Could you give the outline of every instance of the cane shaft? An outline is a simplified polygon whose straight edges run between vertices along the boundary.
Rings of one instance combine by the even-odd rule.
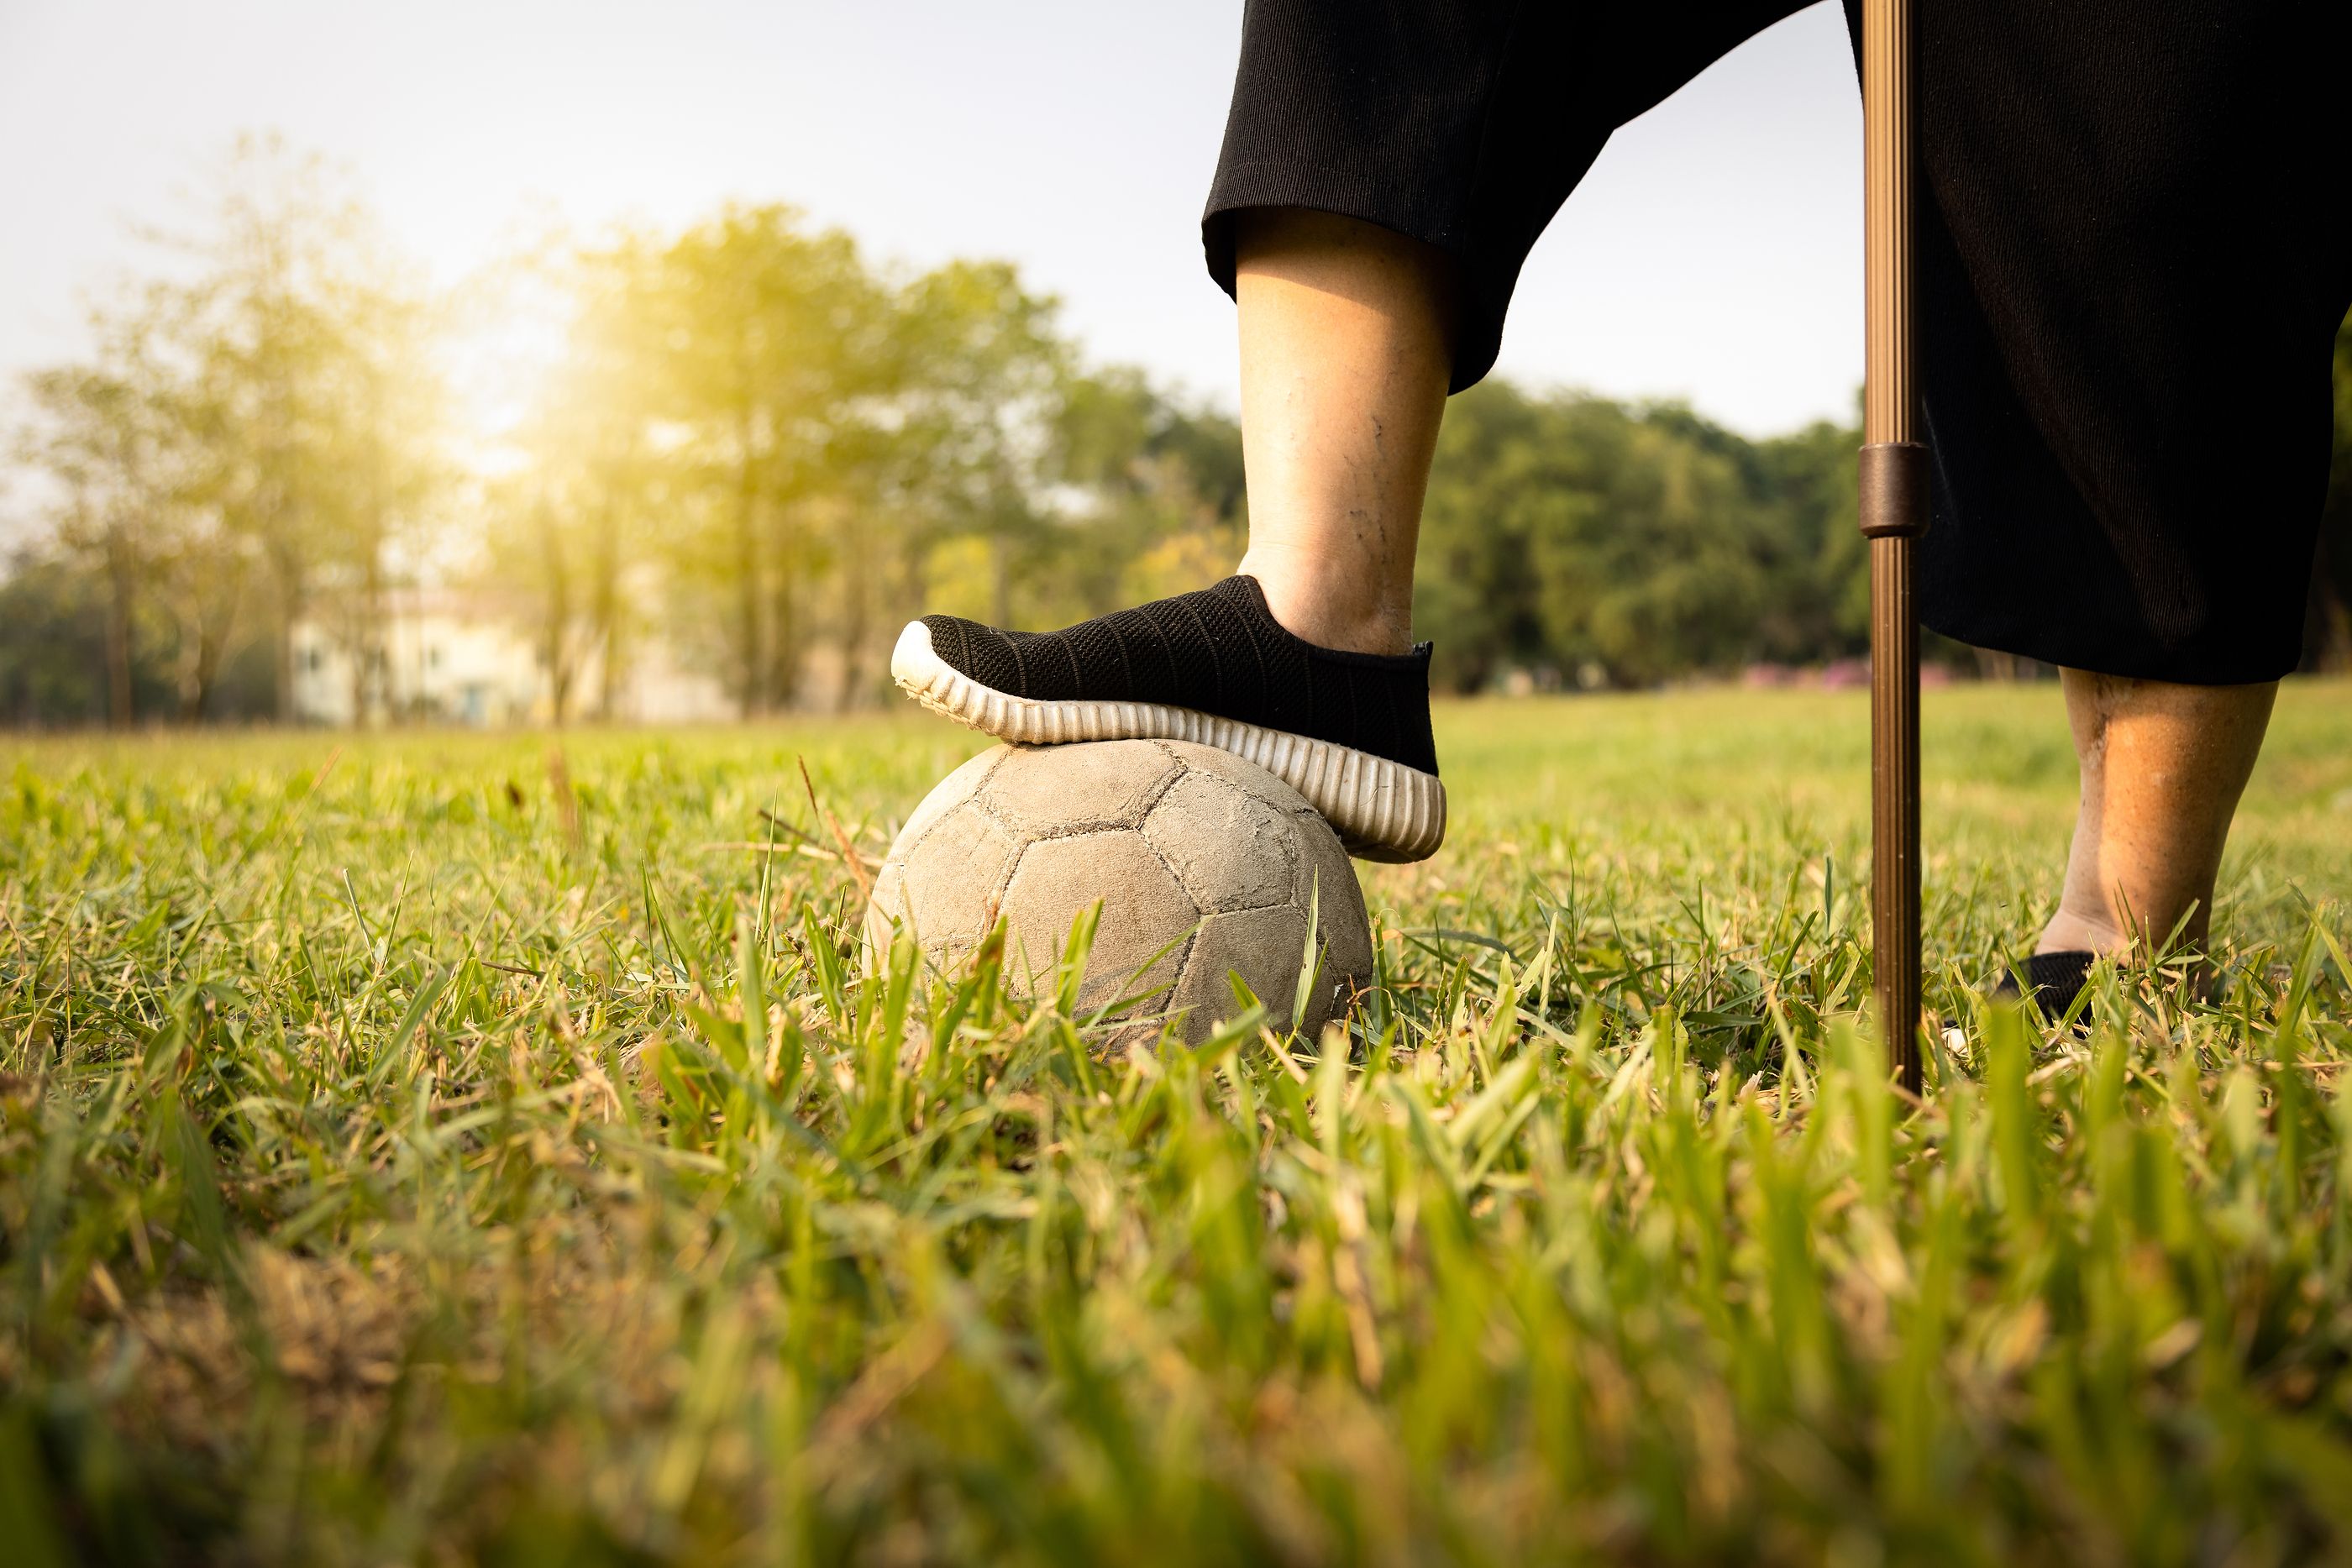
[[[1917,622],[1912,598],[1914,538],[1892,535],[1870,540],[1873,616],[1872,638],[1873,846],[1872,906],[1875,1007],[1886,1039],[1891,1066],[1915,1092],[1919,1082],[1917,1028],[1921,1007],[1920,821]]]
[[[1875,1008],[1894,1070],[1915,1092],[1919,1085],[1920,955],[1918,690],[1918,633],[1913,594],[1915,542],[1927,524],[1926,453],[1916,443],[1916,367],[1913,277],[1914,156],[1911,0],[1864,0],[1863,11],[1863,92],[1864,110],[1866,367],[1860,512],[1869,541],[1872,606],[1873,936]]]

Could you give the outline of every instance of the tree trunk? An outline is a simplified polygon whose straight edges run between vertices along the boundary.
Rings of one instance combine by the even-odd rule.
[[[276,716],[278,724],[290,726],[296,719],[293,683],[294,670],[293,616],[281,597],[273,640],[275,644],[273,656]]]
[[[619,693],[622,651],[619,629],[619,527],[616,506],[608,494],[600,511],[590,611],[595,645],[600,652],[597,717],[606,723],[613,718]]]
[[[229,638],[236,622],[242,585],[236,575],[220,587],[218,601],[207,602],[199,583],[184,584],[179,598],[180,649],[175,685],[178,704],[177,722],[193,725],[204,721]]]
[[[295,630],[304,608],[304,592],[299,560],[292,556],[290,541],[274,541],[269,550],[277,618],[274,632],[274,678],[278,723],[289,726],[297,722]]]
[[[868,697],[866,665],[874,573],[872,570],[874,519],[859,519],[844,514],[837,531],[842,538],[842,683],[835,699],[836,712],[864,706]]]
[[[358,612],[358,639],[363,648],[362,666],[379,723],[389,724],[399,722],[386,622],[386,549],[391,525],[384,475],[385,447],[382,426],[381,387],[371,383],[376,401],[371,407],[371,433],[368,445],[369,478],[362,544],[362,595]]]
[[[135,720],[131,641],[136,575],[127,548],[117,530],[110,530],[106,552],[109,591],[105,622],[104,647],[107,679],[109,726],[115,728],[128,728]]]
[[[187,727],[200,722],[204,705],[204,684],[199,668],[202,657],[199,632],[185,616],[180,618],[180,633],[175,656],[174,688],[175,702],[174,721]]]
[[[572,612],[570,595],[571,580],[562,539],[554,522],[553,508],[543,498],[537,508],[548,591],[541,628],[541,658],[548,675],[552,723],[559,727],[564,723],[573,678],[568,635]]]
[[[350,655],[349,695],[352,727],[364,727],[369,723],[368,704],[369,661],[363,631],[357,622],[359,618],[353,615],[345,620],[345,645]]]
[[[801,601],[793,507],[788,502],[772,509],[776,527],[768,552],[772,568],[767,685],[774,707],[790,708],[797,702]]]
[[[761,646],[757,514],[756,475],[750,449],[749,416],[747,412],[739,435],[742,444],[739,478],[737,517],[737,576],[739,631],[741,681],[740,706],[742,718],[754,717],[765,706],[763,650]]]
[[[356,601],[350,612],[348,645],[352,654],[352,692],[354,726],[369,727],[392,718],[381,611],[382,582],[375,547],[370,543]]]

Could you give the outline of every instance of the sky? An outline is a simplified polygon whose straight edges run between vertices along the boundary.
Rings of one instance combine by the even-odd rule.
[[[851,232],[877,256],[921,267],[958,256],[1006,257],[1064,303],[1064,318],[1095,361],[1131,362],[1230,409],[1237,382],[1232,307],[1201,267],[1197,223],[1222,133],[1240,34],[1239,0],[0,0],[0,378],[79,352],[84,301],[156,260],[135,229],[179,219],[240,131],[270,131],[345,164],[396,244],[452,287],[553,223],[587,235],[622,221],[683,226],[729,201],[785,201]],[[1507,329],[1498,371],[1533,387],[1574,386],[1624,398],[1675,398],[1754,435],[1852,414],[1862,365],[1860,112],[1842,18],[1820,5],[1756,37],[1615,137],[1530,257]]]

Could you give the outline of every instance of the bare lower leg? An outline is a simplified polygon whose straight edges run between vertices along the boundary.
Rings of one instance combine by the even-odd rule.
[[[1360,221],[1297,209],[1264,209],[1242,214],[1236,238],[1244,447],[1250,510],[1250,542],[1239,570],[1260,581],[1276,619],[1294,633],[1324,647],[1393,654],[1410,648],[1412,566],[1422,505],[1449,379],[1453,286],[1450,263],[1432,246]]]
[[[2080,802],[2061,905],[2040,938],[2036,951],[2121,952],[2141,939],[2151,946],[2162,943],[2187,915],[2184,939],[2201,944],[2207,933],[2215,879],[2231,817],[2258,753],[2277,690],[2276,683],[2226,686],[2192,686],[2104,675],[2068,668],[2062,675],[2081,769]]]

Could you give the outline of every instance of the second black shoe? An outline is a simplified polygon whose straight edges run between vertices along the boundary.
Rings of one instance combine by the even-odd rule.
[[[2026,961],[2025,977],[2033,998],[2046,1019],[2055,1022],[2070,1010],[2087,982],[2096,955],[2086,951],[2063,950],[2032,954]],[[1998,999],[2018,999],[2025,994],[2013,969],[2003,974],[1991,993]]]
[[[898,685],[933,711],[1010,742],[1035,744],[1133,738],[1175,739],[1213,746],[1250,759],[1294,788],[1331,824],[1349,852],[1367,859],[1408,862],[1432,855],[1444,839],[1447,804],[1436,768],[1428,703],[1429,643],[1397,657],[1322,649],[1294,635],[1276,622],[1255,580],[1237,575],[1213,586],[1046,633],[1008,632],[948,615],[929,615],[906,626],[893,652],[892,673]]]

